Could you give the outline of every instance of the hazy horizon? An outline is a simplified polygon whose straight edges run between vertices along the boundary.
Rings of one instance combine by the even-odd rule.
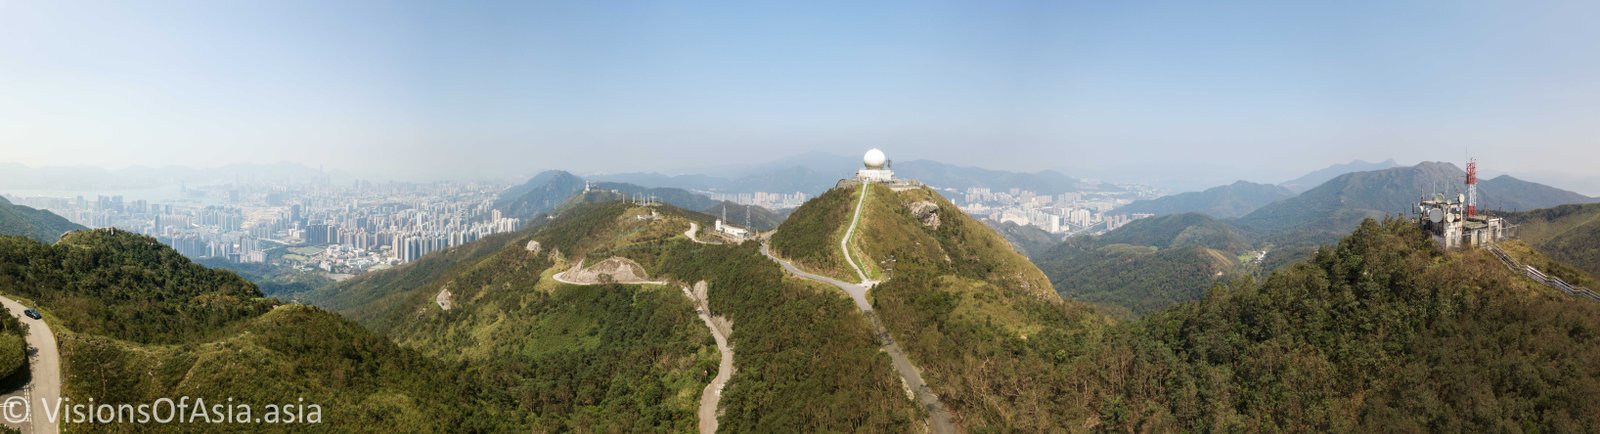
[[[1572,162],[1600,160],[1600,62],[1591,46],[1600,31],[1587,23],[1600,3],[1403,5],[1386,2],[1323,4],[1239,3],[1227,5],[1172,3],[1156,8],[1100,3],[879,3],[809,2],[799,5],[705,3],[608,5],[581,3],[402,4],[386,2],[220,4],[209,2],[103,3],[3,2],[0,16],[0,162],[34,166],[157,167],[289,162],[375,178],[442,179],[516,177],[552,167],[580,172],[682,172],[696,168],[756,163],[816,151],[845,156],[880,147],[897,160],[923,159],[1016,172],[1055,169],[1074,176],[1136,180],[1158,176],[1194,179],[1197,187],[1232,178],[1274,183],[1351,159],[1461,162],[1470,153],[1491,173],[1509,173],[1590,194],[1600,191],[1600,174]]]

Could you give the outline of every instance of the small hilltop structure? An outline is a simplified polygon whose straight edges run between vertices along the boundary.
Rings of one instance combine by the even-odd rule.
[[[843,187],[853,186],[862,183],[871,183],[884,184],[895,190],[899,190],[920,187],[920,183],[914,180],[896,178],[892,169],[892,160],[888,159],[885,153],[879,149],[874,148],[867,151],[863,157],[863,167],[857,170],[856,175],[853,179],[842,179],[835,187]]]
[[[1465,181],[1466,193],[1457,195],[1453,199],[1437,193],[1432,196],[1420,199],[1414,210],[1418,225],[1444,248],[1477,247],[1491,245],[1495,242],[1510,236],[1512,227],[1506,225],[1502,218],[1478,214],[1477,199],[1477,162],[1473,159],[1468,161]]]
[[[746,228],[736,227],[727,222],[726,207],[724,206],[722,210],[722,214],[721,218],[714,221],[714,230],[718,233],[734,242],[741,242],[751,236],[753,232]],[[749,227],[749,209],[747,206],[746,211],[746,226]]]

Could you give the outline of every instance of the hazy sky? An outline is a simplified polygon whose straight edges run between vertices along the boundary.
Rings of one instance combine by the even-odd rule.
[[[287,1],[99,2],[0,0],[0,161],[39,165],[190,165],[290,161],[371,175],[454,177],[522,174],[542,167],[611,172],[709,166],[820,150],[844,154],[879,146],[899,160],[919,158],[1005,169],[1202,168],[1264,181],[1356,158],[1459,161],[1468,150],[1498,171],[1600,174],[1600,2],[1369,2],[845,1],[755,2],[623,1],[513,2]]]

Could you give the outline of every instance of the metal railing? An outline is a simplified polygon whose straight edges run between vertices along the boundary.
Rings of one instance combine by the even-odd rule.
[[[1539,283],[1561,291],[1567,295],[1589,299],[1600,303],[1600,295],[1589,289],[1572,285],[1555,276],[1550,276],[1530,265],[1521,264],[1512,258],[1496,245],[1491,244],[1486,247],[1491,253],[1512,271],[1523,274]]]

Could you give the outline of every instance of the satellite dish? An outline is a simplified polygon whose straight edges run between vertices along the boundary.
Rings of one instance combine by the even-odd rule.
[[[1434,223],[1439,223],[1443,221],[1444,217],[1444,211],[1439,208],[1433,208],[1428,210],[1427,215],[1428,220]]]

